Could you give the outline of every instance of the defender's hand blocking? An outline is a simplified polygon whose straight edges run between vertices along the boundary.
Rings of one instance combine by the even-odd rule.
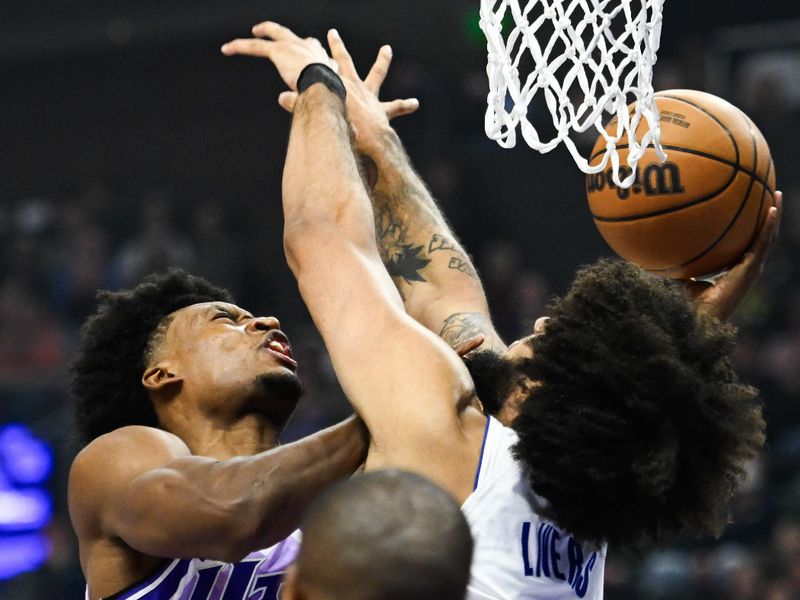
[[[256,38],[234,40],[223,45],[221,49],[222,53],[228,56],[237,55],[242,55],[267,58],[276,66],[281,77],[290,89],[296,90],[297,80],[303,69],[310,64],[319,63],[327,65],[336,71],[338,66],[330,58],[325,50],[317,39],[311,37],[303,39],[299,37],[289,29],[274,22],[267,21],[256,25],[252,29],[252,33]]]
[[[360,149],[367,145],[381,132],[389,127],[388,122],[393,118],[415,112],[420,107],[417,99],[399,99],[388,102],[380,102],[379,97],[380,89],[387,75],[392,58],[391,46],[386,45],[381,48],[375,62],[364,80],[360,78],[350,55],[337,31],[333,29],[328,32],[328,41],[334,61],[339,65],[341,77],[347,89],[347,100],[348,118],[355,133],[356,142]],[[279,98],[279,104],[288,111],[292,112],[297,99],[297,92],[282,92]]]
[[[740,262],[733,267],[712,285],[706,282],[688,282],[687,286],[695,301],[699,313],[713,316],[721,320],[729,319],[761,275],[769,253],[777,238],[782,214],[783,199],[782,192],[778,191],[775,195],[775,204],[769,211],[757,238],[750,250],[744,255]]]

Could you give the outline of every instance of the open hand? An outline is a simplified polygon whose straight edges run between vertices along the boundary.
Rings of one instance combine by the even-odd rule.
[[[748,252],[744,255],[739,263],[734,266],[713,284],[700,281],[687,282],[687,286],[696,303],[697,311],[702,314],[709,314],[723,321],[730,318],[762,273],[767,257],[777,238],[782,213],[783,199],[782,192],[778,191],[775,195],[775,204],[769,210],[757,238]]]
[[[376,135],[387,128],[390,119],[415,112],[419,107],[419,102],[415,99],[399,99],[384,103],[379,100],[380,89],[387,75],[392,58],[392,50],[387,44],[381,48],[375,62],[365,79],[361,79],[355,67],[351,57],[337,31],[333,29],[328,32],[328,42],[332,57],[339,66],[339,73],[347,89],[347,104],[348,118],[355,133],[357,146],[369,142]],[[279,104],[288,111],[292,112],[297,99],[296,90],[282,93],[279,97]]]
[[[325,64],[336,70],[336,65],[316,38],[301,38],[289,29],[274,22],[268,21],[256,25],[251,29],[255,38],[243,39],[237,39],[222,45],[221,52],[227,56],[242,55],[267,58],[275,65],[282,79],[290,89],[296,90],[297,79],[304,68],[310,64],[317,63]]]

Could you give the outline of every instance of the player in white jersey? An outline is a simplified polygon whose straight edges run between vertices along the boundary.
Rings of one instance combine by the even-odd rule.
[[[512,456],[512,448],[518,441],[515,433],[495,419],[490,417],[475,491],[461,507],[471,528],[475,544],[474,567],[468,593],[469,600],[509,598],[539,600],[559,600],[567,598],[602,599],[606,544],[597,546],[579,541],[536,513],[535,507],[545,501],[535,495],[528,484],[521,464]]]
[[[376,96],[388,68],[390,53],[385,47],[372,71],[361,81],[335,30],[327,38],[343,79],[328,69],[329,59],[317,40],[300,38],[287,29],[269,21],[253,28],[256,39],[237,40],[223,46],[223,53],[269,57],[290,89],[279,101],[294,112],[283,182],[286,255],[308,308],[323,337],[344,390],[372,433],[367,468],[398,466],[425,474],[462,502],[476,538],[471,598],[601,598],[605,543],[634,544],[681,532],[716,533],[725,525],[727,502],[747,460],[763,442],[763,422],[753,389],[739,384],[728,363],[733,331],[715,320],[737,304],[756,277],[778,225],[779,207],[771,210],[753,252],[716,287],[700,292],[701,315],[697,315],[685,292],[628,264],[605,261],[581,271],[568,295],[552,304],[549,322],[539,319],[534,334],[506,347],[494,332],[477,274],[409,164],[385,115],[414,109],[414,103],[380,104]],[[486,377],[486,369],[475,369],[481,400],[517,433],[507,432],[481,414],[473,385],[452,351],[419,327],[420,323],[452,342],[483,343],[495,351],[474,361],[500,376]],[[372,196],[374,214],[352,152],[348,118],[359,150],[377,170]]]

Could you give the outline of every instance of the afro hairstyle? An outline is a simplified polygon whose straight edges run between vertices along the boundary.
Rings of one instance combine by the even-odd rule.
[[[148,356],[170,322],[169,316],[177,310],[198,303],[214,301],[234,302],[229,292],[214,286],[204,279],[189,274],[181,270],[171,270],[163,274],[154,274],[147,277],[133,289],[118,291],[102,291],[98,293],[98,309],[82,326],[80,343],[71,371],[70,391],[73,401],[75,425],[80,443],[84,445],[104,434],[124,426],[135,425],[160,427],[152,402],[141,382]]]
[[[683,533],[718,536],[728,522],[728,502],[745,473],[743,464],[763,446],[765,426],[756,390],[739,382],[728,359],[735,343],[735,328],[710,317],[697,315],[683,287],[618,260],[604,260],[580,270],[568,294],[551,302],[546,332],[534,340],[535,355],[524,368],[528,376],[541,384],[533,388],[513,426],[520,437],[512,452],[524,463],[532,489],[545,500],[538,512],[585,542],[636,548]]]

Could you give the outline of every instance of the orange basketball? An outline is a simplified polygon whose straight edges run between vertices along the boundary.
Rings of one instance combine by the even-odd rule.
[[[635,183],[628,189],[620,189],[612,182],[610,165],[605,172],[586,176],[589,207],[600,233],[617,254],[649,271],[668,277],[687,278],[712,274],[734,264],[750,246],[774,201],[775,171],[768,146],[762,134],[745,114],[721,98],[700,91],[673,90],[656,93],[656,103],[660,112],[661,140],[668,161],[660,163],[653,148],[648,148],[638,165]],[[606,142],[601,136],[593,150],[590,164],[598,164]],[[618,146],[621,166],[627,164],[627,137],[623,137]],[[639,140],[648,127],[644,118],[636,131]]]

